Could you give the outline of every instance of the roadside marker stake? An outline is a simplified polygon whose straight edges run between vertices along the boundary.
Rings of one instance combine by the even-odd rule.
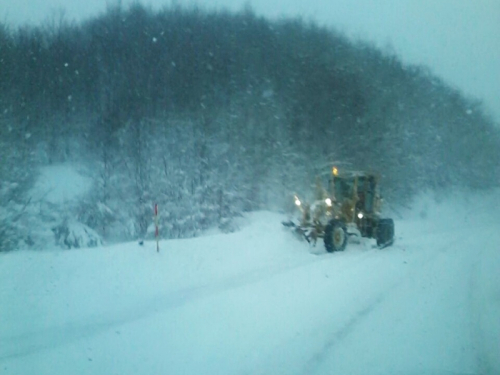
[[[158,204],[155,203],[154,208],[154,215],[155,231],[155,235],[157,247],[157,252],[159,252],[159,227],[158,208]]]

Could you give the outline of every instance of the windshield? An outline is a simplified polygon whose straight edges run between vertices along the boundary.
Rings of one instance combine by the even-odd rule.
[[[500,0],[388,0],[0,0],[0,375],[483,375],[500,375]]]
[[[333,182],[335,195],[336,199],[352,198],[354,190],[354,179],[341,178],[335,177],[337,178],[333,178]]]

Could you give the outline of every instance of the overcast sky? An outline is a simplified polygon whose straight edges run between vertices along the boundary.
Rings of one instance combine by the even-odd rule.
[[[398,54],[404,62],[428,65],[438,75],[467,94],[483,100],[486,109],[500,125],[500,0],[197,0],[175,0],[176,4],[197,3],[206,7],[227,8],[238,11],[246,3],[250,4],[256,13],[270,17],[293,16],[301,15],[305,18],[339,29],[354,38],[369,40],[385,49],[389,48]],[[81,19],[105,11],[108,0],[0,0],[0,18],[12,26],[26,23],[39,24],[63,8],[68,19]],[[144,0],[143,3],[158,7],[169,4],[171,0]],[[124,5],[129,1],[123,0]]]

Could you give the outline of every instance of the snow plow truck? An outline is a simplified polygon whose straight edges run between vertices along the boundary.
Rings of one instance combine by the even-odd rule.
[[[295,194],[294,199],[294,205],[299,213],[297,220],[283,221],[283,225],[290,228],[310,243],[316,244],[317,238],[322,238],[327,252],[342,251],[346,248],[349,236],[357,236],[375,239],[379,248],[384,248],[393,244],[394,240],[394,223],[391,218],[381,218],[381,211],[382,199],[379,193],[379,176],[373,173],[354,171],[341,171],[334,166],[326,175],[317,177],[316,184],[315,199],[312,204],[304,202]]]

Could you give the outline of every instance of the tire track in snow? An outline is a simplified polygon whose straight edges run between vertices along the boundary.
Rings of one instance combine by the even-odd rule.
[[[498,359],[498,347],[492,350],[491,347],[497,345],[500,341],[500,337],[496,336],[496,343],[490,339],[495,336],[495,327],[490,326],[493,322],[483,320],[488,314],[484,310],[491,309],[491,305],[496,303],[500,306],[500,294],[497,295],[498,300],[494,301],[488,300],[493,296],[488,294],[489,287],[485,286],[486,280],[486,275],[492,276],[493,268],[498,271],[495,267],[495,262],[500,266],[500,258],[498,254],[496,259],[487,258],[487,248],[492,253],[497,252],[495,241],[491,237],[488,243],[488,247],[481,248],[471,265],[471,271],[468,282],[469,286],[468,294],[471,320],[471,334],[476,350],[476,359],[478,366],[479,374],[500,374],[500,362]],[[484,274],[484,268],[486,259],[493,263],[488,265],[489,270]],[[500,291],[498,286],[496,290]]]
[[[354,313],[354,315],[332,333],[330,339],[326,341],[320,349],[309,358],[300,373],[305,374],[312,374],[317,372],[317,370],[327,358],[332,351],[347,337],[356,329],[356,327],[368,317],[399,288],[406,283],[411,281],[415,275],[424,271],[426,266],[439,257],[446,253],[456,245],[462,242],[468,236],[463,233],[452,242],[440,247],[429,256],[424,258],[403,276],[394,281],[390,286],[386,288],[361,309]]]

